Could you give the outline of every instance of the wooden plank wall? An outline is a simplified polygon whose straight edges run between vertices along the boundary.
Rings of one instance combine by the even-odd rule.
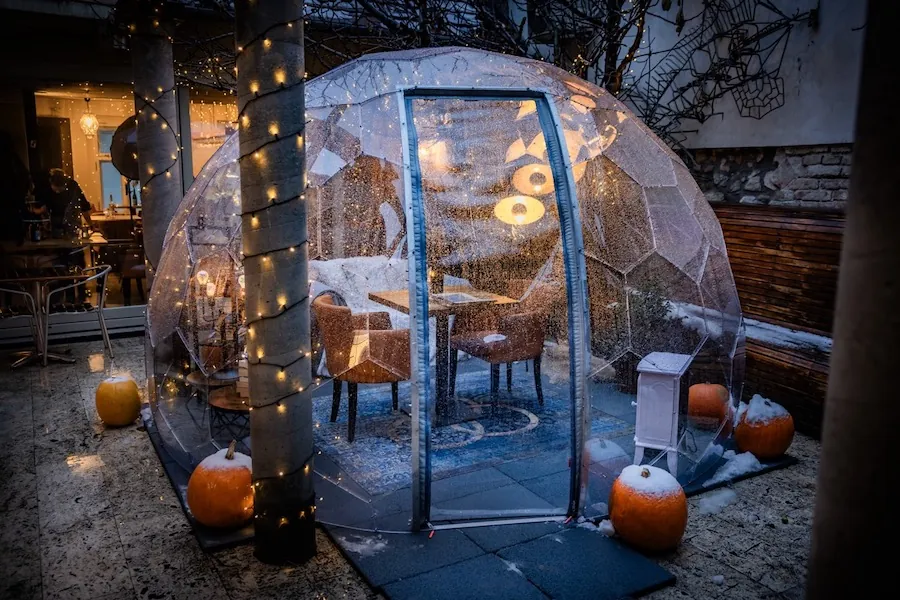
[[[713,206],[722,226],[731,265],[745,317],[800,330],[831,336],[840,251],[845,218],[842,213],[757,206],[720,205]],[[792,414],[799,430],[814,436],[819,436],[827,383],[829,356],[784,348],[748,339],[744,400],[758,393],[785,405]]]
[[[720,205],[713,207],[721,224],[744,315],[748,317],[792,328],[830,335],[832,325],[841,243],[845,219],[843,213],[770,207],[764,206]]]

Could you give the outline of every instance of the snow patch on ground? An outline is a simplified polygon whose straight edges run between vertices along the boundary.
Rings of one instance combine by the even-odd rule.
[[[586,462],[593,462],[625,456],[627,455],[623,448],[611,441],[592,439],[587,443],[586,454]]]
[[[745,318],[744,322],[746,327],[746,338],[751,339],[788,349],[809,350],[830,354],[832,347],[832,338],[787,328],[772,324]]]
[[[501,559],[506,564],[507,570],[511,571],[523,577],[525,577],[521,571],[515,563]]]
[[[343,537],[339,538],[342,546],[349,551],[364,557],[368,557],[377,554],[387,548],[387,542],[380,537],[374,538],[358,537],[352,541]]]
[[[698,463],[702,462],[709,459],[709,457],[715,456],[716,460],[723,455],[724,449],[722,445],[713,443],[708,446],[698,461]]]
[[[606,515],[609,513],[608,504],[605,502],[598,502],[591,505],[591,509],[595,512],[595,514],[601,515]]]
[[[708,493],[701,496],[698,502],[698,508],[701,514],[715,514],[720,512],[724,508],[735,501],[738,495],[731,489],[727,488],[723,488]]]
[[[722,336],[721,313],[716,319],[712,318],[705,312],[703,307],[696,304],[667,300],[668,307],[667,318],[671,320],[677,320],[681,322],[683,326],[694,330],[702,334],[708,334],[712,338],[718,339]],[[734,316],[730,318],[734,321]]]
[[[648,465],[629,465],[623,469],[619,477],[620,481],[629,488],[639,493],[649,495],[667,496],[683,492],[680,484],[668,471]],[[643,477],[644,470],[649,470],[649,476]]]
[[[725,579],[723,575],[714,575],[711,579],[712,583],[718,586],[720,586],[724,585]]]
[[[578,522],[577,527],[596,533],[602,534],[608,537],[611,537],[615,535],[615,530],[610,520],[604,519],[595,525],[592,521],[581,518]]]
[[[752,398],[746,411],[746,422],[751,424],[760,423],[767,423],[773,420],[788,416],[789,412],[781,405],[775,402],[765,398],[756,393]]]
[[[604,519],[598,524],[597,528],[599,532],[607,536],[607,537],[611,537],[615,535],[615,529],[611,521],[607,519]]]
[[[703,486],[708,487],[723,482],[731,480],[737,477],[757,471],[762,469],[762,465],[759,461],[752,453],[748,452],[736,454],[732,449],[724,453],[723,457],[727,462],[720,467],[708,481],[704,482]]]

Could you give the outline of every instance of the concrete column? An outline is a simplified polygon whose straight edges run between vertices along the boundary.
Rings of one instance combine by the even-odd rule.
[[[834,341],[824,419],[821,463],[819,472],[807,595],[810,599],[851,598],[871,595],[878,584],[889,586],[889,574],[881,570],[889,563],[897,531],[897,508],[891,497],[900,487],[898,460],[900,416],[896,373],[900,364],[900,198],[897,191],[897,141],[900,137],[900,118],[895,97],[900,87],[900,71],[896,64],[895,42],[896,4],[887,0],[869,0],[846,228],[842,251],[835,318]]]
[[[153,272],[159,263],[165,232],[182,198],[182,177],[178,134],[177,104],[172,45],[154,18],[139,19],[132,25],[131,50],[134,84],[135,109],[137,117],[137,140],[144,236],[144,248],[149,268],[147,281],[152,281]]]
[[[251,406],[251,441],[255,503],[255,539],[257,559],[271,563],[296,563],[315,554],[315,497],[313,487],[313,443],[308,278],[307,212],[306,204],[303,15],[303,0],[235,0],[236,26],[242,222],[248,340],[247,344]]]

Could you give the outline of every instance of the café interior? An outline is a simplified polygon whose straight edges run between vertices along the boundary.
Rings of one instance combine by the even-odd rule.
[[[28,166],[7,138],[3,142],[3,169],[9,190],[2,206],[3,224],[0,240],[0,343],[17,343],[34,336],[25,319],[14,318],[34,313],[34,305],[43,307],[44,321],[39,328],[49,328],[49,340],[59,335],[96,335],[113,323],[116,331],[127,332],[141,330],[148,289],[144,262],[141,193],[137,170],[137,152],[133,93],[128,84],[91,82],[57,83],[39,85],[25,100],[24,116],[36,133],[36,153],[29,154]],[[191,166],[184,176],[185,189],[235,126],[237,106],[229,95],[209,90],[192,90],[188,101],[189,117],[181,126],[190,132],[190,145],[185,152]],[[51,180],[54,175],[63,189],[54,191]]]

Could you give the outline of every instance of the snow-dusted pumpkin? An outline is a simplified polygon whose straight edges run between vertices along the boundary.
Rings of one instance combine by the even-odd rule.
[[[692,423],[701,428],[715,429],[723,422],[728,414],[728,391],[723,385],[707,383],[699,383],[690,386],[688,397],[688,416]]]
[[[209,527],[228,528],[240,526],[252,517],[254,506],[251,472],[251,460],[249,456],[234,451],[236,442],[232,441],[227,449],[222,449],[202,461],[194,470],[189,480],[187,492],[187,498],[189,509],[198,522]]]
[[[95,395],[95,402],[97,411],[102,421],[108,426],[119,427],[131,424],[140,415],[140,396],[137,384],[130,376],[122,375],[107,378],[98,385]]]
[[[668,471],[652,466],[632,465],[625,467],[613,484],[609,499],[610,519],[618,535],[629,544],[643,551],[658,552],[672,549],[678,545],[686,528],[688,513],[686,496],[680,484]]]
[[[782,456],[790,446],[794,435],[794,424],[793,419],[787,410],[779,404],[756,394],[752,398],[746,408],[741,410],[735,430],[735,440],[740,452],[750,452],[760,459],[772,459]]]

